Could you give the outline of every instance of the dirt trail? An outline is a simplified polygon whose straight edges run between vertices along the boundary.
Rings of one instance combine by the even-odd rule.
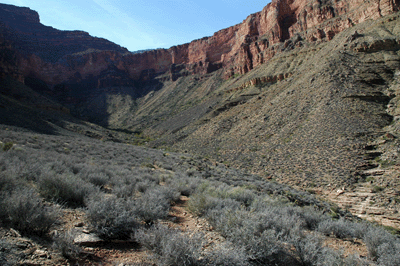
[[[141,246],[133,242],[114,242],[107,244],[101,244],[95,247],[86,247],[85,250],[89,255],[87,259],[84,262],[85,265],[100,265],[104,266],[127,265],[135,263],[142,263],[152,265],[151,261],[148,258],[150,253],[142,248]],[[183,195],[178,202],[173,206],[171,208],[168,218],[164,221],[160,222],[174,228],[178,228],[185,232],[198,232],[203,233],[207,241],[205,248],[210,247],[215,243],[224,240],[218,233],[212,231],[212,228],[205,219],[197,217],[188,212],[186,208],[189,199]]]
[[[9,230],[0,230],[0,235],[24,250],[23,252],[27,254],[24,262],[30,265],[88,265],[117,266],[130,265],[155,265],[150,258],[151,253],[143,248],[136,242],[122,241],[105,242],[99,241],[90,246],[83,247],[84,254],[78,262],[69,262],[63,258],[57,251],[52,249],[46,244],[42,245],[20,236],[14,229]],[[224,241],[223,237],[213,230],[212,226],[203,218],[199,218],[191,214],[187,209],[188,197],[182,197],[171,209],[168,218],[160,222],[172,228],[180,228],[183,232],[198,233],[203,234],[206,241],[204,248],[205,251],[215,248],[214,246]],[[324,240],[325,245],[338,250],[342,250],[345,255],[357,253],[362,256],[367,256],[367,252],[365,244],[360,240],[343,240],[328,236]],[[83,232],[89,232],[85,226],[87,223],[84,213],[78,210],[65,210],[62,224],[59,231],[77,230]]]

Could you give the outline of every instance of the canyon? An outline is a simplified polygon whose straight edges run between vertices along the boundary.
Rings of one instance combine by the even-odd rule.
[[[124,72],[133,80],[145,80],[161,73],[169,73],[172,80],[176,80],[179,76],[176,70],[184,68],[186,74],[206,74],[222,68],[224,72],[224,78],[228,78],[236,74],[243,74],[262,64],[266,63],[276,54],[302,44],[302,40],[309,42],[329,41],[338,33],[361,22],[385,16],[397,11],[399,5],[398,1],[389,0],[359,1],[336,1],[274,0],[260,12],[248,16],[242,23],[217,32],[212,36],[193,41],[187,44],[172,47],[168,49],[160,49],[131,54],[124,48],[103,39],[91,37],[88,33],[80,31],[61,31],[42,25],[37,13],[27,8],[16,8],[5,5],[1,5],[2,28],[6,31],[10,30],[4,38],[13,40],[17,49],[24,52],[18,58],[19,70],[24,77],[33,77],[41,80],[50,86],[100,76],[102,72],[113,66]],[[14,37],[8,38],[15,31]]]
[[[389,226],[400,227],[399,206],[400,185],[397,168],[400,163],[398,145],[400,118],[400,84],[398,78],[400,69],[399,0],[274,0],[261,11],[249,16],[241,23],[219,31],[213,35],[178,46],[135,53],[109,41],[93,37],[83,31],[61,31],[41,24],[38,13],[29,9],[0,4],[0,78],[10,78],[49,99],[38,104],[30,102],[36,109],[54,111],[112,129],[146,136],[146,146],[192,153],[229,166],[239,168],[277,182],[289,184],[330,200],[360,216],[372,220],[376,219]],[[6,123],[14,126],[13,113],[4,111],[9,118]],[[46,125],[67,126],[53,121],[45,121]],[[25,105],[29,102],[28,96],[22,96]]]

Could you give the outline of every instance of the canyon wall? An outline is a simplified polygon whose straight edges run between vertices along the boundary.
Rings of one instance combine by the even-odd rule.
[[[126,73],[134,80],[148,80],[161,73],[169,72],[173,80],[179,77],[177,70],[186,69],[186,74],[195,73],[208,73],[224,67],[225,78],[238,74],[246,73],[255,67],[266,62],[279,52],[302,45],[302,41],[314,42],[331,40],[336,34],[347,28],[364,21],[384,16],[397,11],[399,7],[399,0],[372,0],[368,1],[354,0],[318,0],[314,1],[300,0],[273,0],[260,12],[250,15],[240,24],[218,31],[212,36],[193,41],[191,43],[164,49],[153,50],[134,54],[121,47],[106,40],[92,37],[84,31],[60,31],[40,24],[39,15],[30,9],[0,4],[1,26],[10,32],[15,49],[19,51],[18,64],[20,73],[26,77],[33,77],[44,81],[51,87],[64,82],[74,82],[98,76],[111,67],[115,67]]]

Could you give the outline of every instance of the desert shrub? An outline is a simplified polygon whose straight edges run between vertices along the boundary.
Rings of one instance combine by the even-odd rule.
[[[244,250],[249,261],[250,262],[255,265],[273,265],[281,263],[287,263],[290,261],[290,257],[285,250],[282,240],[284,236],[283,232],[279,232],[272,227],[269,228],[264,226],[264,221],[261,215],[241,209],[234,210],[226,208],[225,210],[211,210],[208,216],[212,225],[228,240]]]
[[[260,222],[260,227],[264,229],[273,229],[284,236],[288,235],[294,230],[298,230],[305,227],[305,223],[303,219],[298,215],[297,209],[289,206],[284,207],[270,206],[265,206],[264,210],[257,215],[259,216],[255,218]]]
[[[275,196],[279,195],[284,196],[288,200],[293,203],[297,205],[302,207],[307,206],[313,206],[321,210],[330,210],[330,204],[326,202],[321,201],[316,198],[315,195],[311,194],[308,192],[296,190],[286,185],[273,182],[262,182],[259,186],[263,188],[266,193],[275,195]]]
[[[0,179],[0,192],[10,192],[16,188],[19,184],[19,183],[15,178],[3,173],[1,178]]]
[[[181,194],[174,188],[173,188],[166,186],[158,186],[157,189],[161,191],[159,192],[169,203],[173,203],[177,202],[180,198]],[[149,191],[148,193],[150,193]]]
[[[193,213],[199,216],[203,216],[211,209],[216,205],[216,198],[208,197],[206,195],[202,194],[194,194],[196,195],[192,195],[189,201],[188,206],[188,210]]]
[[[269,207],[273,206],[278,207],[286,207],[286,206],[291,203],[285,198],[279,196],[275,197],[274,197],[267,195],[260,195],[255,198],[249,208],[252,212],[263,212],[264,210],[267,206]]]
[[[380,192],[384,190],[384,188],[379,186],[374,185],[371,190],[372,193],[376,193]]]
[[[16,179],[21,179],[21,178],[26,170],[28,158],[26,153],[21,151],[18,151],[12,150],[6,153],[0,153],[0,171],[3,175],[7,175]]]
[[[136,180],[138,179],[131,169],[127,169],[123,166],[112,166],[106,168],[105,171],[110,178],[110,184],[114,186],[115,185],[122,183],[130,183],[130,179]]]
[[[0,217],[3,223],[16,229],[23,233],[29,234],[44,235],[57,220],[60,214],[59,210],[55,207],[46,206],[42,203],[42,199],[39,198],[35,191],[28,189],[16,189],[15,191],[9,192],[3,192],[0,196]]]
[[[318,225],[318,224],[327,219],[331,218],[325,215],[320,211],[311,206],[300,207],[296,206],[291,206],[283,197],[272,198],[268,196],[257,196],[250,207],[251,212],[263,213],[267,220],[272,223],[279,227],[285,228],[289,228],[293,226],[298,226],[305,229],[314,230]],[[282,220],[282,222],[279,226],[279,220]]]
[[[384,254],[379,252],[378,251],[380,246],[384,244],[388,244],[392,245],[396,242],[394,236],[387,232],[383,229],[376,227],[370,226],[365,233],[363,240],[367,247],[369,255],[370,258],[375,259],[379,259],[379,255]]]
[[[151,188],[159,184],[158,180],[159,179],[155,180],[152,178],[145,178],[147,179],[142,179],[142,180],[137,182],[135,187],[135,191],[136,190],[142,193],[146,192],[146,190]]]
[[[17,252],[17,247],[5,239],[0,239],[0,265],[7,266],[13,266],[18,264],[18,262],[21,258],[21,257]]]
[[[2,149],[3,151],[7,151],[11,150],[11,149],[14,145],[14,143],[12,142],[7,142],[2,145]]]
[[[319,224],[317,230],[322,233],[326,235],[334,235],[335,237],[343,239],[344,238],[351,238],[355,237],[355,228],[354,223],[353,223],[343,218],[338,219],[340,220],[335,220],[329,219],[325,220]]]
[[[257,195],[254,191],[247,189],[243,187],[236,187],[228,186],[227,184],[219,182],[204,182],[199,185],[197,191],[196,189],[196,194],[203,194],[217,198],[224,199],[230,199],[234,200],[238,202],[242,205],[246,207],[250,206],[253,202],[256,199]]]
[[[181,175],[178,175],[168,180],[167,184],[168,186],[173,188],[177,191],[181,193],[180,194],[184,196],[188,196],[192,195],[195,191],[198,185],[201,180],[197,178],[180,176]]]
[[[201,251],[204,241],[202,235],[191,235],[185,234],[177,229],[171,229],[162,225],[156,225],[148,229],[139,229],[135,236],[138,242],[139,242],[146,248],[154,252],[155,258],[158,262],[158,265],[172,266],[173,265],[185,265],[189,266],[202,265],[200,259]]]
[[[70,170],[73,174],[77,174],[80,178],[99,187],[102,187],[109,183],[110,183],[110,175],[107,170],[102,167],[104,166],[100,166],[87,164],[80,163],[79,165],[73,165]]]
[[[320,223],[331,218],[323,214],[312,206],[307,206],[302,208],[301,208],[298,214],[304,220],[306,228],[310,230],[314,230],[318,227]]]
[[[293,245],[295,254],[300,264],[305,266],[312,265],[328,265],[322,263],[325,257],[327,249],[322,245],[322,239],[318,236],[312,233],[305,235],[300,232],[294,233],[289,237],[289,242]]]
[[[132,200],[114,197],[112,196],[108,197],[100,194],[88,200],[86,212],[91,225],[99,236],[105,240],[120,239],[130,239],[139,222],[136,215],[136,208],[134,203]]]
[[[344,259],[344,263],[342,264],[334,264],[332,265],[336,265],[340,266],[342,265],[351,266],[371,266],[371,262],[366,259],[358,257],[360,256],[358,255],[352,254],[354,255],[350,255],[345,258]]]
[[[351,225],[353,232],[353,237],[360,239],[362,239],[363,238],[365,234],[368,230],[371,225],[367,222],[363,221],[359,222],[352,222]]]
[[[214,266],[250,266],[246,252],[243,247],[238,247],[234,245],[229,241],[225,241],[225,242],[217,245],[211,250],[205,254],[204,263],[205,265]]]
[[[397,243],[384,243],[378,247],[377,253],[378,259],[377,261],[379,265],[390,266],[395,266],[400,265],[400,242],[395,242]]]
[[[133,182],[129,184],[120,183],[114,186],[112,189],[113,194],[120,198],[129,198],[134,197],[137,191],[136,190],[136,183]]]
[[[96,186],[101,187],[105,186],[109,181],[109,175],[108,177],[105,173],[101,173],[97,172],[99,173],[92,173],[88,174],[87,179],[87,181],[91,183]]]
[[[47,167],[49,171],[58,175],[65,174],[72,174],[71,170],[73,165],[68,161],[68,159],[58,156],[53,159],[55,160],[48,163],[47,162]]]
[[[235,187],[228,190],[225,197],[236,200],[237,201],[243,204],[243,205],[247,207],[250,206],[256,197],[257,196],[254,192],[254,191],[249,190],[242,187]]]
[[[196,194],[192,196],[191,195],[188,205],[188,209],[193,213],[200,216],[204,216],[208,215],[209,212],[214,211],[214,213],[226,208],[235,210],[240,208],[240,203],[231,199],[223,199],[210,196],[206,194]]]
[[[323,265],[338,266],[342,266],[346,265],[347,266],[354,265],[358,265],[359,261],[355,260],[347,259],[339,252],[328,248],[324,248],[321,253],[321,254],[314,263],[313,265]]]
[[[75,175],[71,174],[65,174],[59,175],[51,172],[47,172],[46,174],[42,175],[38,183],[39,187],[40,194],[46,199],[55,201],[59,203],[65,204],[71,207],[80,207],[85,205],[85,200],[89,195],[98,191],[94,185],[84,181],[80,178]]]
[[[110,179],[110,183],[112,187],[113,194],[117,195],[118,197],[125,198],[129,198],[135,196],[136,191],[137,193],[136,187],[137,183],[141,180],[138,176],[134,175],[130,172],[126,170],[121,171],[121,169],[116,173],[121,175],[119,176],[114,176]]]
[[[141,197],[135,200],[135,214],[142,220],[149,225],[158,219],[164,219],[168,214],[170,207],[171,196],[168,193],[167,189],[158,187],[147,191],[141,195]]]
[[[300,230],[292,230],[289,236],[286,237],[287,242],[293,245],[295,257],[301,265],[335,265],[339,266],[346,265],[362,266],[371,265],[365,260],[361,259],[357,256],[348,256],[345,258],[340,252],[324,247],[321,236],[313,232],[306,233]],[[344,224],[350,225],[351,223],[338,222],[339,226],[335,227],[334,226],[334,230],[342,228]],[[350,226],[352,229],[351,233],[354,233],[353,226]],[[345,233],[346,238],[350,233]],[[325,224],[324,220],[321,224]]]
[[[61,252],[61,253],[64,257],[65,258],[69,260],[77,260],[82,252],[83,251],[81,247],[80,247],[74,243],[74,237],[75,237],[72,231],[66,231],[68,232],[57,234],[59,235],[54,236],[53,241],[53,248]]]
[[[212,225],[225,237],[229,239],[235,240],[234,243],[241,242],[246,242],[246,241],[239,239],[244,235],[243,231],[246,231],[246,234],[249,233],[249,235],[253,233],[251,228],[248,226],[252,217],[247,211],[242,210],[238,209],[225,208],[223,209],[214,209],[208,213],[207,218]]]
[[[249,257],[249,261],[257,265],[276,265],[290,262],[289,261],[289,257],[286,253],[281,241],[280,242],[281,235],[272,229],[265,230],[259,235],[250,234],[243,236],[249,238],[245,246],[245,249]]]
[[[254,200],[257,196],[251,191],[243,188],[237,187],[230,187],[225,184],[217,182],[204,182],[198,186],[195,193],[191,197],[188,206],[189,210],[194,213],[200,216],[206,215],[209,211],[217,209],[222,209],[226,208],[235,209],[240,208],[240,206],[246,207],[250,205]]]
[[[252,223],[258,224],[257,226],[259,230],[263,230],[272,229],[283,236],[289,235],[291,231],[300,229],[306,227],[306,223],[299,214],[299,210],[297,207],[285,206],[273,206],[267,205],[260,209],[256,212],[251,208],[249,212],[250,218],[253,222]]]

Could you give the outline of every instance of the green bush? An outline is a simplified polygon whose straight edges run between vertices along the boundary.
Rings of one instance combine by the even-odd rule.
[[[379,186],[373,186],[371,190],[373,192],[371,193],[376,193],[380,192],[384,190],[384,188]]]
[[[14,143],[12,142],[7,142],[3,144],[2,147],[3,151],[9,151],[14,145]]]

